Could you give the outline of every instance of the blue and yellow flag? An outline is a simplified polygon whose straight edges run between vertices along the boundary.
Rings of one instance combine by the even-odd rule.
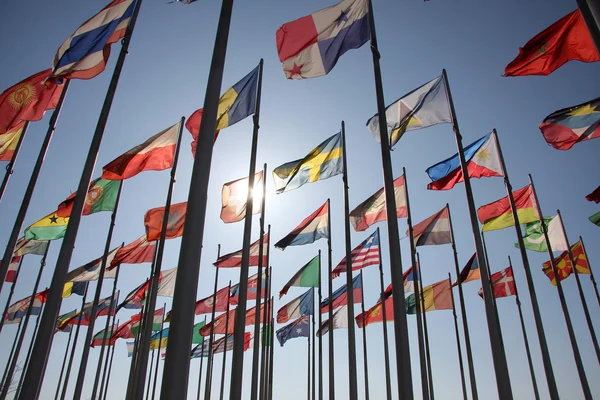
[[[296,189],[307,183],[329,178],[343,172],[342,147],[341,133],[337,133],[323,142],[302,159],[286,163],[274,169],[273,174],[276,187],[276,193],[280,194],[286,191]]]
[[[153,334],[151,338],[150,347],[151,350],[153,350],[161,348],[165,348],[167,347],[168,339],[168,335],[169,329],[168,327],[163,329],[163,330]]]

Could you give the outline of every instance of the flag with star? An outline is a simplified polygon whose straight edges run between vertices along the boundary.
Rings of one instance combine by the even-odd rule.
[[[310,334],[309,320],[309,316],[304,316],[281,328],[276,331],[276,336],[281,346],[283,347],[286,341],[294,338],[303,337],[308,337]]]
[[[117,196],[121,182],[119,181],[112,181],[99,178],[90,183],[84,205],[82,215],[89,215],[97,212],[114,210]],[[61,217],[69,217],[75,201],[76,193],[72,193],[66,200],[59,204],[57,214]]]
[[[184,203],[171,204],[167,223],[165,239],[169,239],[176,238],[182,236],[183,232],[187,206],[187,202],[182,202]],[[162,231],[162,227],[165,210],[165,207],[157,207],[147,211],[144,217],[144,223],[146,231],[146,236],[148,241],[152,241],[159,240]]]
[[[25,229],[25,240],[55,240],[64,237],[67,227],[69,219],[68,217],[60,217],[56,211],[55,211],[31,225]]]
[[[323,142],[302,159],[288,162],[274,169],[273,174],[277,194],[287,191],[299,188],[304,184],[326,179],[342,173],[343,171],[341,133],[337,133]]]
[[[568,150],[578,143],[600,137],[600,97],[581,104],[556,111],[545,118],[542,122],[539,127],[547,143],[556,149],[561,150]]]

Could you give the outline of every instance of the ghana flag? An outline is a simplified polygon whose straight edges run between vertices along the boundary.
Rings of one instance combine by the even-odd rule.
[[[25,229],[25,240],[55,240],[64,237],[67,227],[69,219],[68,217],[60,217],[56,211],[55,211],[36,222]]]

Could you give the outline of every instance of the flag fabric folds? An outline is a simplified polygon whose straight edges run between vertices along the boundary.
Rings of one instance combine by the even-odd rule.
[[[11,128],[5,133],[0,135],[0,161],[12,161],[17,145],[23,133],[24,126],[24,122],[19,122],[16,126]]]
[[[425,128],[441,123],[451,123],[452,120],[443,74],[405,95],[390,105],[386,109],[386,116],[389,140],[392,148],[400,139],[405,131],[415,130]],[[379,117],[377,114],[367,121],[367,128],[379,143],[380,140],[379,125]]]
[[[193,326],[192,343],[193,344],[201,344],[204,342],[204,338],[200,333],[200,329],[205,325],[205,321],[200,321],[202,322],[197,323]]]
[[[203,336],[209,336],[211,327],[212,325],[214,328],[214,334],[230,334],[234,333],[236,308],[226,313],[220,315],[200,329],[200,334]],[[254,307],[247,309],[245,317],[245,326],[254,325],[257,318],[256,305]],[[265,305],[266,304],[262,303],[258,315],[259,323],[263,323],[263,318]]]
[[[246,214],[246,207],[248,195],[248,187],[249,181],[248,176],[240,179],[224,184],[222,190],[222,205],[220,217],[224,223],[231,223],[238,222],[244,219]],[[254,179],[254,191],[256,194],[256,188],[263,184],[263,171],[256,173]],[[261,202],[257,200],[255,195],[254,197],[252,214],[257,214],[261,212]]]
[[[477,256],[475,252],[460,273],[459,278],[461,284],[464,283],[475,280],[480,280],[481,276]],[[458,280],[452,284],[453,287],[458,284]]]
[[[385,198],[384,192],[384,188],[380,189],[350,212],[349,219],[356,231],[363,231],[372,225],[377,222],[384,221],[387,219]],[[405,179],[403,175],[394,180],[394,194],[396,202],[396,212],[397,218],[406,218],[407,214],[405,190]]]
[[[184,224],[187,207],[187,202],[181,202],[183,203],[171,204],[168,217],[165,239],[172,239],[182,236],[184,228]],[[160,235],[162,231],[162,227],[165,210],[165,207],[157,207],[147,211],[144,217],[144,222],[146,233],[147,241],[155,241],[160,239]]]
[[[137,287],[129,293],[121,304],[117,308],[118,312],[121,308],[132,309],[141,309],[145,300],[146,293],[148,289],[149,283],[149,278],[146,281]]]
[[[381,300],[368,310],[363,313],[361,313],[354,318],[359,328],[363,328],[368,325],[372,323],[383,322],[383,306]],[[385,305],[386,309],[385,316],[386,322],[390,322],[394,321],[393,297],[391,295],[385,299]],[[407,308],[409,305],[407,301]]]
[[[330,302],[333,310],[334,310],[341,306],[346,305],[348,300],[347,295],[347,285],[345,284],[337,289],[332,293],[332,300],[326,298],[322,301],[320,305],[321,309],[321,313],[325,313],[329,311]],[[362,297],[362,276],[359,274],[352,279],[353,299],[354,303],[361,303]]]
[[[547,247],[540,221],[536,221],[525,224],[525,233],[523,237],[524,245],[526,249],[539,252],[547,252]],[[568,249],[560,218],[558,215],[553,217],[545,217],[544,222],[547,228],[547,232],[550,242],[553,251],[565,251]],[[515,247],[519,248],[519,244],[515,243]]]
[[[10,324],[19,323],[24,316],[25,318],[28,309],[32,301],[32,296],[29,296],[16,302],[9,306],[6,312],[5,319],[5,324]],[[44,291],[36,294],[33,300],[33,305],[31,311],[31,315],[39,315],[41,311],[42,304],[46,302],[48,292]]]
[[[600,61],[595,45],[579,10],[575,10],[562,18],[528,41],[523,48],[519,48],[519,54],[505,69],[505,76],[548,75],[566,63],[575,60],[586,62]]]
[[[514,279],[512,267],[507,268],[491,275],[491,281],[493,294],[494,298],[498,298],[516,295],[516,285]],[[483,298],[483,291],[481,287],[478,292],[479,296]]]
[[[208,357],[211,344],[209,340],[207,340],[197,345],[192,349],[190,357],[192,359],[204,357]]]
[[[0,134],[5,134],[18,126],[23,121],[38,121],[44,116],[45,110],[55,109],[64,86],[55,86],[51,88],[47,88],[44,83],[51,73],[50,69],[35,74],[6,89],[0,96]]]
[[[165,348],[167,347],[168,340],[168,336],[169,328],[167,327],[160,331],[155,333],[151,336],[150,343],[150,350]]]
[[[301,337],[310,337],[309,317],[310,316],[306,315],[277,330],[276,332],[276,336],[281,346],[283,347],[286,341],[290,339]]]
[[[69,281],[64,283],[63,289],[62,298],[67,298],[74,294],[76,294],[80,296],[83,296],[87,287],[88,282],[73,282]]]
[[[242,254],[243,248],[241,250],[224,255],[218,258],[218,259],[213,265],[218,268],[226,268],[241,267],[242,261]],[[260,239],[250,245],[250,249],[249,266],[258,266],[259,258],[259,253]],[[263,251],[262,266],[265,267],[267,266],[268,253],[269,233],[263,234]]]
[[[577,272],[580,274],[590,274],[590,267],[582,245],[580,240],[571,246],[571,252],[577,268]],[[555,258],[557,270],[561,281],[567,278],[573,271],[572,265],[567,251],[565,251]],[[556,282],[552,267],[551,261],[548,261],[543,264],[543,271],[551,281],[552,285],[556,286]]]
[[[26,228],[24,232],[24,236],[26,240],[56,240],[64,237],[67,227],[69,219],[58,216],[57,212],[55,211]]]
[[[258,284],[258,274],[254,274],[254,275],[248,278],[247,291],[247,300],[257,300]],[[234,305],[238,305],[239,295],[239,290],[240,284],[235,284],[237,285],[231,286],[230,292],[229,303]],[[262,272],[261,291],[261,297],[263,300],[266,296],[266,272],[264,268]]]
[[[546,142],[554,148],[560,150],[569,150],[576,144],[584,141],[600,137],[600,98],[595,99],[572,107],[565,108],[554,112],[545,118],[541,123],[539,127]]]
[[[215,304],[215,312],[225,312],[227,309],[227,303],[229,300],[230,291],[229,287],[225,287],[217,291],[216,295],[211,295],[203,299],[197,301],[195,307],[195,315],[205,314],[212,313],[213,304]]]
[[[145,234],[133,242],[118,249],[118,250],[110,265],[109,269],[113,269],[122,264],[135,264],[148,262],[152,262],[154,258],[154,253],[156,249],[156,242],[149,242]]]
[[[54,333],[56,333],[59,331],[65,332],[66,331],[70,331],[70,326],[68,325],[64,325],[64,322],[68,320],[77,314],[77,310],[75,309],[67,313],[61,315],[57,318],[56,327]],[[69,326],[68,330],[63,329],[67,326]]]
[[[275,244],[275,247],[284,250],[287,246],[303,245],[312,243],[321,238],[329,238],[329,230],[328,215],[329,211],[328,202],[325,202],[322,206],[305,219],[286,236]]]
[[[427,245],[438,245],[452,243],[452,239],[448,205],[441,210],[413,227],[413,232],[415,247]],[[406,233],[408,236],[408,229]]]
[[[334,312],[332,318],[333,324],[333,329],[342,328],[348,328],[347,304],[338,309],[335,313]],[[321,336],[329,332],[329,320],[324,320],[316,333],[317,337]]]
[[[152,331],[155,332],[160,330],[163,322],[164,307],[155,311],[153,315],[152,326]],[[137,335],[141,328],[141,314],[135,314],[132,318],[131,332],[134,336]]]
[[[483,225],[482,232],[493,230],[502,229],[515,224],[508,197],[505,197],[501,199],[483,206],[479,207],[477,211],[479,220]],[[514,198],[516,208],[520,225],[536,221],[539,219],[534,207],[534,200],[532,188],[528,185],[512,193]]]
[[[598,226],[600,226],[600,212],[597,213],[589,217],[589,220],[594,224]]]
[[[71,271],[67,274],[66,281],[79,282],[84,282],[98,280],[100,275],[103,257],[102,256],[87,264]],[[114,258],[120,246],[108,252],[106,266],[109,266]],[[104,279],[114,279],[116,275],[116,270],[111,271],[105,270]]]
[[[173,167],[174,158],[181,122],[179,122],[153,136],[141,144],[136,146],[115,159],[103,167],[102,178],[108,180],[122,180],[130,178],[142,172],[151,170],[158,171],[167,169]]]
[[[123,38],[134,10],[135,0],[114,0],[98,13],[81,25],[59,48],[53,60],[53,71],[51,79],[56,80],[60,78],[71,79],[90,79],[98,75],[104,70],[110,54],[110,45]]]
[[[286,163],[274,169],[272,174],[274,179],[277,194],[296,189],[307,183],[315,182],[319,180],[324,180],[339,174],[343,173],[343,154],[341,133],[337,133],[323,142],[302,159],[297,160]]]
[[[586,196],[586,199],[591,202],[600,203],[600,186],[597,188],[591,193]]]
[[[424,312],[439,310],[452,309],[451,288],[449,280],[444,280],[422,288],[424,289],[421,294],[424,304]],[[407,303],[412,305],[407,306],[407,314],[416,314],[416,303],[414,294],[411,294],[407,299]],[[408,299],[412,297],[412,299]]]
[[[279,59],[282,63],[282,69],[287,79],[303,79],[316,77],[328,74],[333,68],[344,53],[350,50],[359,48],[370,39],[368,16],[368,0],[344,0],[335,5],[318,11],[312,14],[284,24],[276,31],[276,43]]]
[[[379,252],[380,254],[379,243],[379,236],[377,230],[372,234],[351,252],[352,270],[355,271],[371,265],[378,265],[380,262]],[[341,273],[345,273],[347,269],[346,258],[345,256],[336,267],[332,270],[332,278],[338,277]]]
[[[106,211],[114,211],[117,196],[121,182],[105,180],[99,177],[90,183],[86,197],[83,210],[82,215],[89,215],[97,212]],[[58,216],[65,218],[70,216],[75,200],[76,193],[72,193],[66,200],[59,204],[57,211]]]
[[[317,255],[306,264],[288,281],[281,290],[279,294],[279,299],[283,296],[288,293],[289,288],[293,286],[300,287],[318,287],[319,283],[320,261],[320,255]]]
[[[99,300],[97,306],[96,317],[105,316],[111,316],[115,315],[115,311],[112,307],[112,295],[107,297]],[[84,314],[89,321],[93,305],[93,301],[84,304],[83,311]],[[118,290],[115,294],[115,299],[118,298],[119,292]]]
[[[284,323],[290,320],[299,318],[303,316],[313,315],[314,303],[314,288],[311,288],[300,296],[290,302],[279,309],[277,313],[277,323]]]
[[[109,329],[104,329],[100,331],[93,336],[92,341],[90,345],[92,347],[105,345],[108,346],[113,345],[115,344],[110,342],[110,338],[112,334],[112,332],[116,331],[118,327],[117,325],[112,325],[114,326],[107,328]]]
[[[14,256],[13,258],[12,256],[5,278],[5,282],[14,283],[21,261],[21,256]]]
[[[405,293],[414,292],[416,283],[418,287],[418,276],[419,278],[418,270],[411,266],[410,268],[406,270],[403,274],[403,284]],[[386,297],[392,293],[392,285],[390,284],[384,293]]]
[[[17,242],[15,249],[12,256],[21,256],[29,254],[38,255],[44,255],[49,245],[49,241],[31,240],[26,240],[22,236]]]

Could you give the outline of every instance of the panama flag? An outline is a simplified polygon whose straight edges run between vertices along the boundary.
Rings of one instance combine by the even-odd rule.
[[[329,298],[325,298],[320,305],[322,314],[323,313],[329,312],[328,307],[331,302],[333,311],[337,308],[347,304],[348,300],[347,291],[347,285],[345,284],[339,288],[332,293],[332,303]],[[353,299],[354,303],[361,303],[362,299],[362,275],[359,274],[353,278],[352,283],[353,295]]]
[[[282,67],[287,79],[300,79],[311,78],[325,75],[331,71],[341,56],[349,50],[359,48],[370,39],[368,16],[368,0],[344,0],[336,5],[323,9],[312,14],[284,24],[276,31],[276,42],[279,58],[282,63]]]
[[[464,148],[464,152],[469,178],[474,178],[504,176],[497,146],[497,139],[495,133],[493,132]],[[430,190],[448,190],[453,188],[456,183],[463,182],[464,178],[458,154],[452,157],[430,167],[426,171],[432,181],[427,187]]]
[[[372,234],[351,252],[352,262],[352,270],[358,270],[371,265],[377,265],[380,263],[379,250],[379,237],[377,230]],[[343,272],[347,271],[346,257],[344,257],[332,272],[332,278],[336,278]]]
[[[285,237],[276,243],[274,247],[284,250],[288,246],[310,244],[321,238],[329,238],[329,223],[328,218],[329,206],[329,202],[325,202],[321,207],[304,220],[293,230]]]
[[[124,37],[135,6],[134,0],[114,0],[98,13],[83,24],[60,46],[53,60],[53,72],[49,79],[55,81],[61,78],[72,79],[90,79],[98,75],[104,70],[110,54],[110,45]]]
[[[314,288],[312,288],[303,294],[282,307],[277,313],[277,323],[284,323],[290,320],[299,318],[303,316],[309,315],[313,315],[314,306]]]

